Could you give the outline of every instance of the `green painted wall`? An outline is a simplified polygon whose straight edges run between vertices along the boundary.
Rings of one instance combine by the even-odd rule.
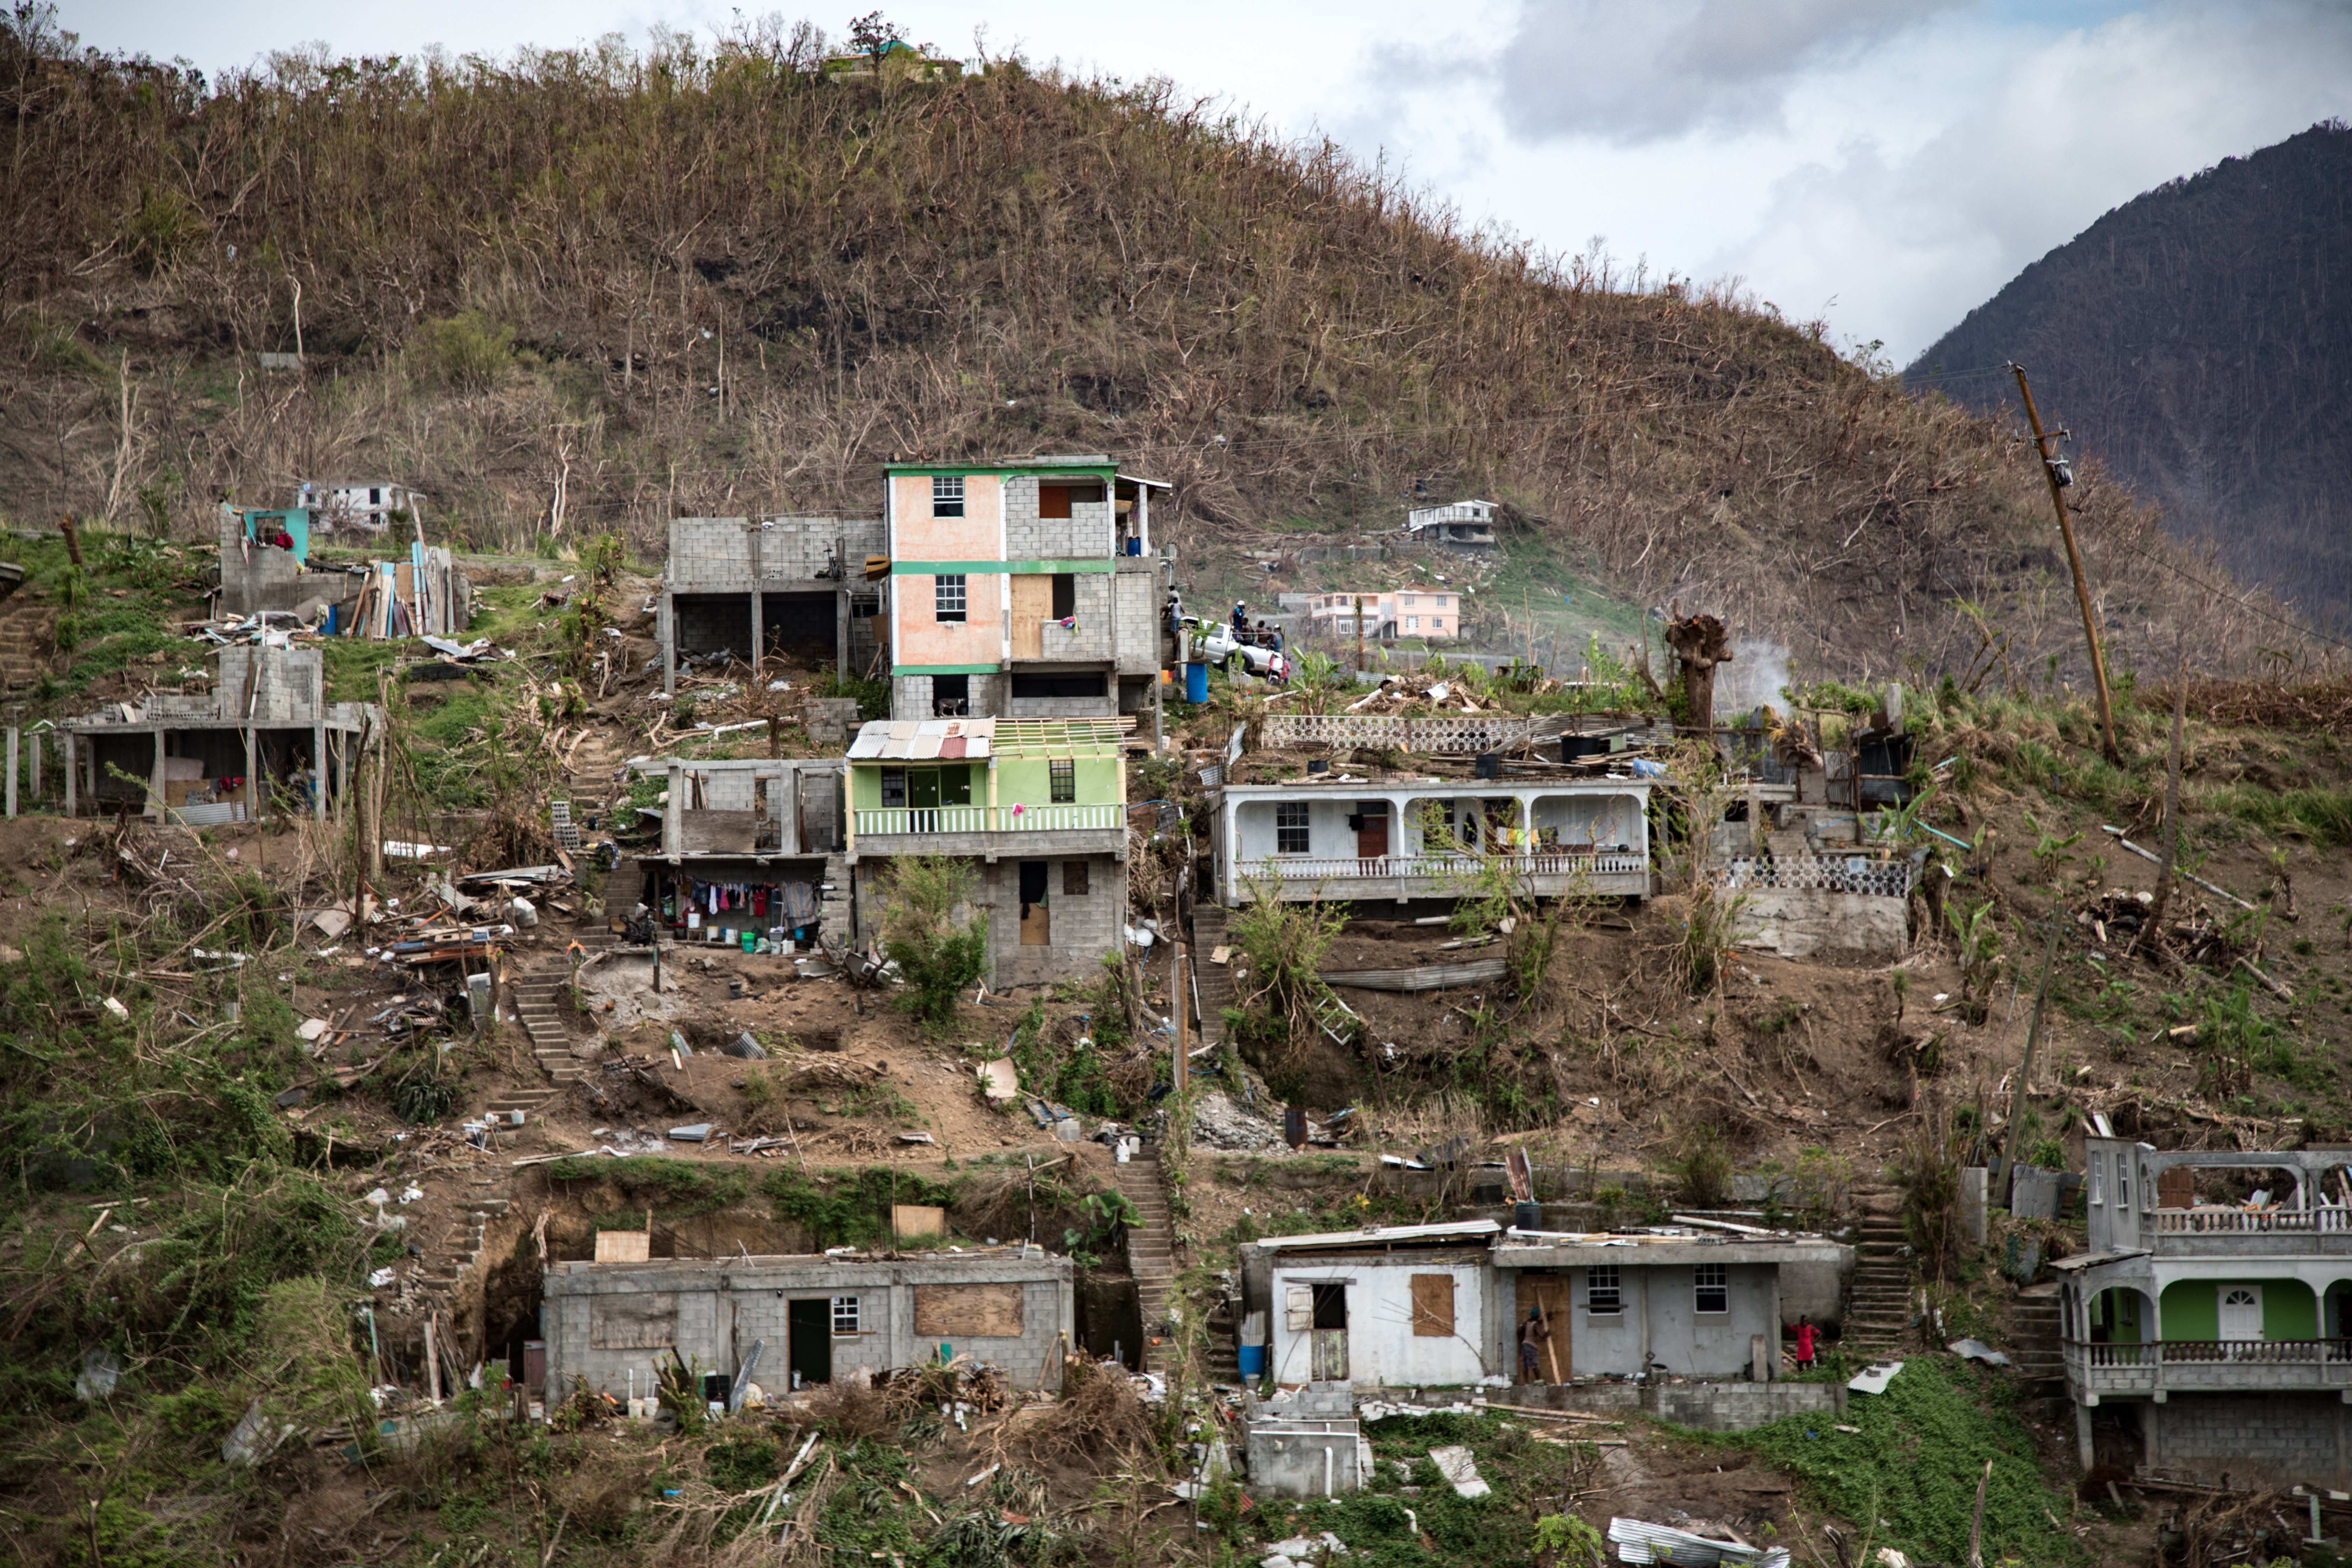
[[[985,805],[985,769],[970,763],[928,764],[856,764],[850,769],[852,809],[877,809],[882,806],[881,775],[885,766],[905,767],[908,776],[908,805],[927,806],[947,804]]]
[[[852,809],[878,809],[882,807],[881,775],[884,766],[905,766],[909,773],[909,804],[937,804],[923,798],[915,775],[929,767],[970,769],[970,805],[987,805],[986,764],[858,763],[850,768]],[[1047,759],[1001,759],[997,764],[997,805],[1051,805],[1049,763]],[[1078,758],[1075,763],[1076,804],[1123,804],[1118,758]]]
[[[2125,1313],[2131,1313],[2136,1320],[2144,1309],[2137,1291],[2118,1288],[2102,1293],[2102,1300],[2095,1304],[2095,1308],[2105,1308],[2105,1315],[2116,1319],[2108,1327],[2108,1341],[2114,1343],[2137,1343],[2142,1342],[2146,1326],[2142,1321],[2122,1321]],[[2102,1312],[2095,1310],[2092,1320],[2095,1324],[2102,1321]]]
[[[2316,1301],[2307,1285],[2294,1279],[2250,1279],[2228,1281],[2179,1281],[2164,1289],[2160,1302],[2162,1335],[2166,1340],[2212,1341],[2220,1339],[2218,1314],[2219,1289],[2231,1284],[2257,1284],[2263,1288],[2264,1339],[2273,1341],[2318,1338]]]
[[[1016,804],[1045,805],[1052,803],[1047,759],[1000,759],[997,763],[997,803],[1001,807]],[[1122,804],[1118,761],[1115,758],[1077,758],[1075,763],[1076,804]]]

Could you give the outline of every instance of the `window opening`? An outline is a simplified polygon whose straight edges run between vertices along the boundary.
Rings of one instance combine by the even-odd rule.
[[[1695,1311],[1703,1314],[1717,1314],[1728,1312],[1727,1273],[1727,1266],[1719,1263],[1699,1264],[1696,1269],[1695,1290]]]
[[[965,479],[961,477],[942,477],[932,478],[931,515],[935,518],[960,518],[965,516]]]
[[[1622,1305],[1619,1267],[1615,1265],[1591,1266],[1586,1271],[1587,1296],[1586,1309],[1589,1315],[1613,1315],[1622,1311]]]
[[[964,574],[945,574],[935,577],[935,615],[937,621],[943,623],[961,623],[967,621],[967,580]]]
[[[1307,802],[1277,804],[1276,808],[1276,854],[1305,855],[1310,852],[1309,806]]]
[[[1076,801],[1075,778],[1075,762],[1070,759],[1054,759],[1049,761],[1049,800],[1055,804],[1068,804]]]
[[[833,1297],[832,1305],[832,1318],[833,1332],[836,1335],[854,1335],[860,1332],[860,1300],[855,1296]]]

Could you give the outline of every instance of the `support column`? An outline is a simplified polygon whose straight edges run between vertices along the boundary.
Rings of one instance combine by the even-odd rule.
[[[70,731],[60,731],[64,773],[65,814],[69,819],[79,813],[79,773],[76,738]]]
[[[37,730],[29,736],[31,748],[29,782],[32,798],[37,802],[44,798],[43,786],[43,753],[45,749],[43,732]]]
[[[348,731],[339,731],[336,736],[335,748],[337,763],[336,792],[339,804],[347,802],[351,786],[351,737]]]
[[[256,731],[249,726],[245,730],[246,777],[249,820],[257,824],[260,821],[258,782],[257,773],[257,746]]]
[[[2092,1420],[2090,1407],[2077,1401],[2074,1405],[2076,1431],[2080,1463],[2086,1471],[2092,1468],[2094,1447]]]
[[[676,685],[676,618],[673,591],[665,585],[660,597],[657,619],[657,638],[663,668],[663,690],[666,695],[674,695]]]
[[[314,804],[314,818],[323,822],[327,814],[326,731],[323,722],[314,724],[312,764]]]
[[[148,808],[155,813],[159,821],[163,819],[165,797],[165,732],[159,727],[152,731],[153,752],[151,779],[151,801]]]
[[[851,610],[850,595],[845,585],[837,585],[835,592],[836,626],[836,650],[835,669],[837,677],[845,680],[851,677]],[[836,569],[845,571],[845,567]]]
[[[763,631],[763,596],[755,580],[750,597],[751,647],[751,659],[755,678],[761,669],[764,645]]]
[[[18,769],[20,751],[20,730],[13,725],[7,728],[5,747],[7,773],[5,794],[5,815],[10,818],[16,817],[18,809]]]

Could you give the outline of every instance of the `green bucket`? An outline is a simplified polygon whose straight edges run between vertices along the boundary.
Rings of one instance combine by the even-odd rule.
[[[745,930],[740,932],[740,948],[742,952],[749,954],[755,952],[758,938],[757,932],[751,930]]]

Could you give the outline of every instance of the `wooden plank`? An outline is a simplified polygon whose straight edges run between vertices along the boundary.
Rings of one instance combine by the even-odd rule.
[[[677,1344],[677,1300],[676,1292],[645,1292],[592,1297],[590,1347],[596,1349],[662,1349]]]
[[[1043,622],[1050,617],[1052,604],[1052,577],[1044,574],[1016,574],[1011,577],[1012,657],[1017,659],[1039,659],[1043,658]]]
[[[612,1262],[640,1263],[650,1261],[650,1232],[605,1230],[597,1233],[594,1258],[597,1263]]]
[[[915,1333],[927,1338],[1017,1338],[1022,1332],[1024,1288],[1018,1284],[958,1284],[913,1287]]]
[[[1454,1331],[1454,1279],[1451,1274],[1414,1274],[1410,1279],[1412,1307],[1412,1333],[1416,1337],[1453,1338]]]
[[[945,1212],[943,1207],[929,1205],[894,1205],[890,1207],[894,1235],[901,1241],[929,1237],[944,1238],[946,1232]]]

